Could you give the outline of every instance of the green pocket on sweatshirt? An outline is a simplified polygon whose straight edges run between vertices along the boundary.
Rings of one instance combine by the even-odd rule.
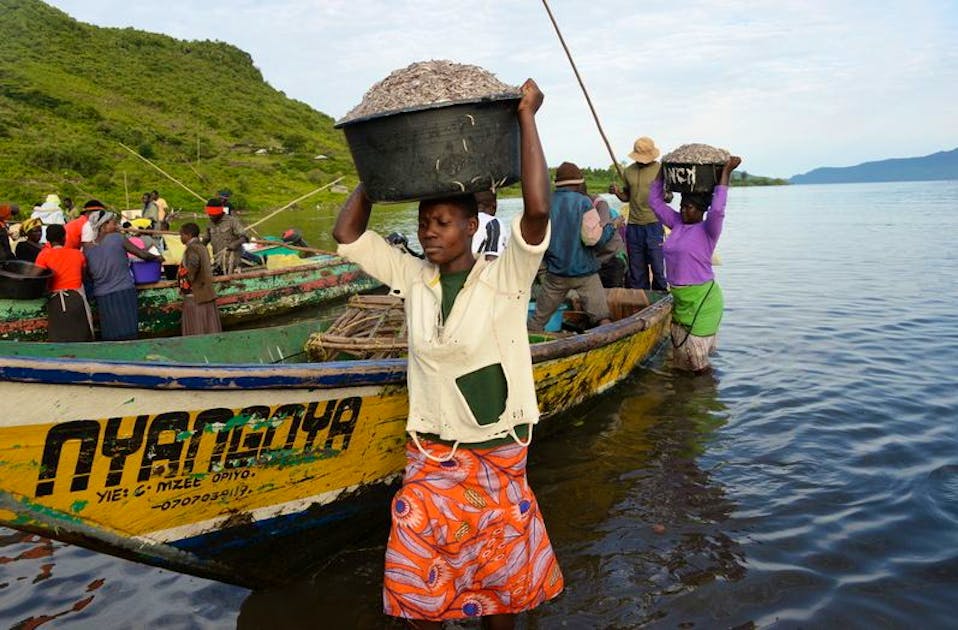
[[[508,392],[506,380],[501,364],[494,364],[456,378],[457,385],[479,425],[488,425],[496,422],[504,411]]]

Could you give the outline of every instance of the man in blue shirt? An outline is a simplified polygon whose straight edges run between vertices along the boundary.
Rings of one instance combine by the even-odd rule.
[[[590,198],[583,193],[584,179],[580,169],[573,163],[565,162],[556,169],[554,192],[550,212],[551,240],[544,257],[546,271],[541,280],[541,288],[536,301],[536,309],[529,321],[528,329],[536,333],[541,330],[571,289],[577,292],[593,325],[608,323],[610,316],[605,294],[599,275],[600,264],[596,256],[596,250],[606,244],[615,233],[612,223],[602,224]]]

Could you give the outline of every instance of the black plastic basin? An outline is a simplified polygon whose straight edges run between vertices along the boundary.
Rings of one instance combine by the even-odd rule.
[[[665,189],[674,192],[697,193],[702,192],[706,193],[711,192],[720,180],[723,165],[718,164],[663,163],[662,167]]]
[[[50,270],[25,261],[12,260],[0,263],[0,298],[13,299],[36,299],[41,297],[47,292],[48,282],[52,275]]]
[[[475,101],[437,104],[426,108],[410,109],[351,120],[337,125],[342,128],[367,195],[373,201],[408,201],[501,188],[519,180],[519,132],[516,114],[519,97],[509,96]]]

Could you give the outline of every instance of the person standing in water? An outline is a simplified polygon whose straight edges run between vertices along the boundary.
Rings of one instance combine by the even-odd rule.
[[[535,497],[526,480],[526,457],[534,426],[539,418],[526,324],[530,287],[549,242],[549,177],[534,118],[544,96],[532,79],[525,81],[518,109],[524,211],[512,224],[510,243],[496,261],[475,258],[471,244],[478,227],[476,197],[469,194],[420,201],[418,234],[426,259],[407,256],[367,228],[372,205],[360,183],[343,206],[333,231],[339,254],[357,263],[404,298],[409,340],[406,467],[402,485],[391,503],[392,526],[387,544],[384,585],[385,614],[406,619],[411,627],[440,629],[444,620],[482,618],[484,628],[513,629],[516,615],[560,594],[564,583]]]
[[[672,231],[663,248],[674,303],[671,327],[673,358],[676,367],[699,374],[711,372],[709,356],[717,350],[717,333],[724,310],[724,298],[720,287],[716,281],[712,263],[712,257],[723,227],[730,174],[742,162],[739,156],[731,156],[723,167],[719,182],[711,193],[681,193],[680,213],[668,206],[664,198],[664,188],[661,171],[650,187],[649,202],[658,219]]]

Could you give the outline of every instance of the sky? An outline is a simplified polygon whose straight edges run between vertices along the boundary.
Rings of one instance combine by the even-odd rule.
[[[689,0],[657,3],[628,0],[547,0],[617,160],[624,162],[637,136],[651,136],[664,154],[685,143],[700,142],[727,149],[743,158],[742,170],[758,175],[788,177],[822,166],[846,166],[887,158],[920,156],[958,147],[958,6],[954,0],[765,0]],[[506,83],[518,85],[531,76],[546,95],[537,119],[548,163],[553,166],[565,161],[605,169],[613,161],[541,0],[74,0],[48,0],[50,4],[82,22],[163,33],[179,39],[225,41],[249,53],[269,85],[337,119],[361,101],[367,89],[393,71],[418,61],[441,59],[481,66]]]

